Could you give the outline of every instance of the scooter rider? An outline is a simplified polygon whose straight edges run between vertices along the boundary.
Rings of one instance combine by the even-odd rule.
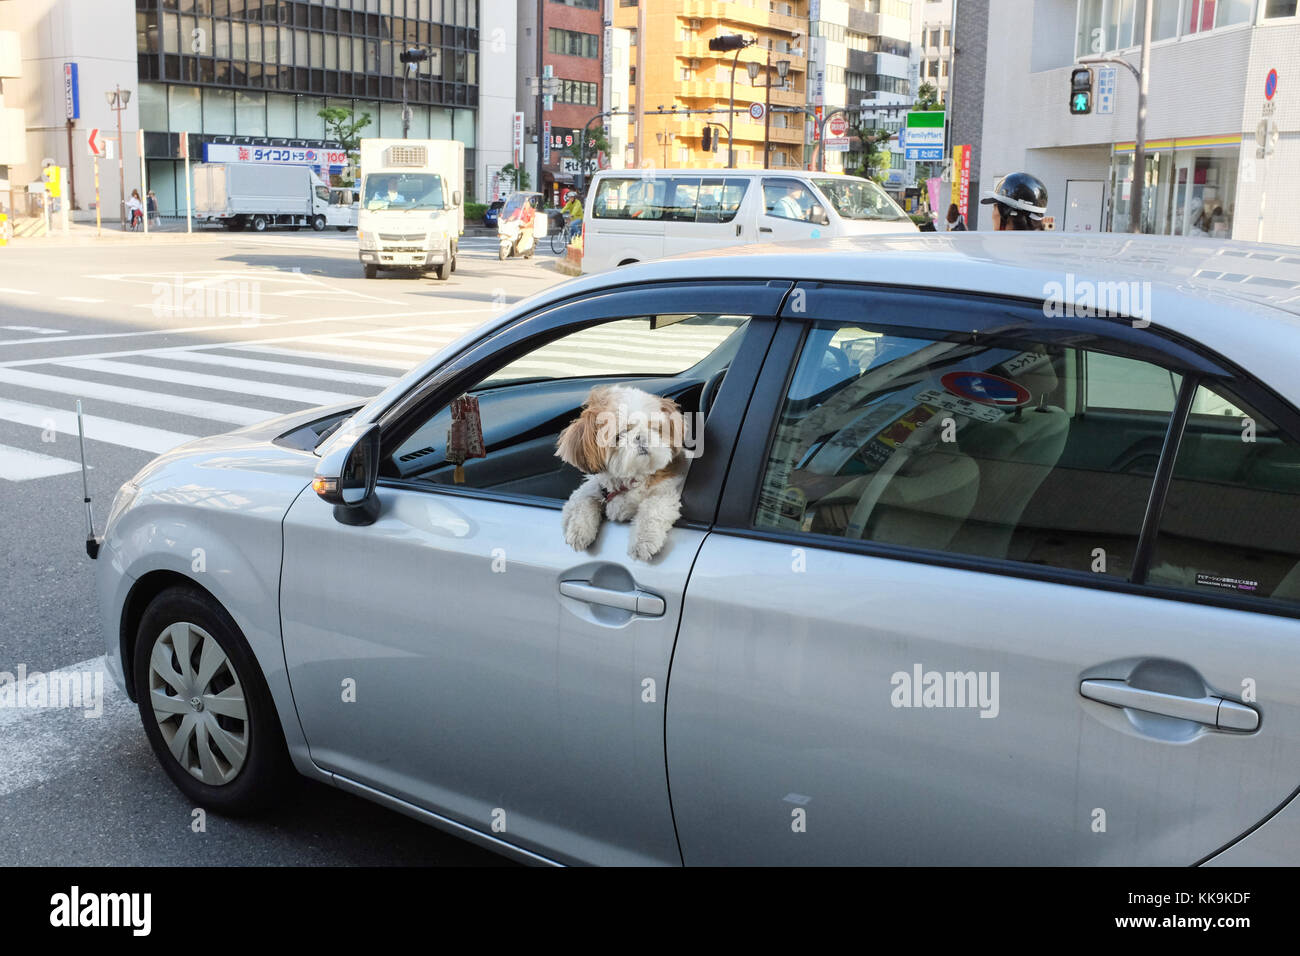
[[[1018,172],[1003,176],[982,200],[980,204],[992,204],[992,222],[995,231],[1043,231],[1048,198],[1047,190],[1040,180],[1028,173]]]

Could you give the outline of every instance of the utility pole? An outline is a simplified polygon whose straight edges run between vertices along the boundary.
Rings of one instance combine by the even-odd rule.
[[[69,204],[71,209],[76,209],[75,182],[75,155],[73,145],[73,137],[74,119],[68,118],[66,122],[69,158],[68,169]]]
[[[747,47],[757,42],[754,38],[746,40],[743,36],[736,34],[715,37],[710,39],[708,45],[711,51],[723,52],[731,50],[735,51],[731,70],[730,83],[730,101],[727,119],[728,145],[728,153],[727,168],[735,168],[735,155],[732,131],[734,120],[735,92],[735,75],[740,52]]]
[[[771,100],[770,94],[771,86],[771,48],[768,47],[766,57],[765,86],[764,131],[763,160],[760,168],[767,169],[769,165]]]
[[[121,227],[125,230],[126,226],[125,205],[124,154],[124,144],[122,134],[122,111],[127,108],[131,94],[130,90],[122,90],[118,85],[114,89],[105,93],[109,105],[116,115],[120,201],[119,208],[119,216]]]
[[[412,114],[408,105],[408,85],[410,74],[418,72],[420,63],[431,57],[430,51],[417,48],[411,48],[399,54],[399,60],[403,65],[402,104],[402,139],[408,139],[410,124]]]
[[[537,192],[544,193],[544,184],[543,180],[545,163],[544,158],[550,144],[544,142],[543,118],[545,93],[544,70],[543,64],[544,54],[543,23],[544,6],[545,0],[537,0],[537,65],[538,87],[536,106],[537,166],[537,180],[535,186]]]
[[[1130,196],[1130,232],[1141,233],[1145,182],[1147,99],[1149,90],[1151,33],[1154,0],[1145,0],[1142,44],[1140,52],[1140,66],[1136,68],[1125,59],[1115,56],[1097,56],[1081,58],[1077,61],[1082,64],[1111,63],[1124,67],[1133,75],[1138,87],[1138,96],[1132,186]],[[1090,112],[1091,93],[1089,80],[1084,79],[1088,86],[1080,90],[1080,95],[1087,89],[1088,103],[1080,112]]]

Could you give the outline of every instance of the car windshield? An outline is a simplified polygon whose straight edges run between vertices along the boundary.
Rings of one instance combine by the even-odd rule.
[[[846,219],[861,220],[896,221],[906,219],[906,214],[884,191],[879,185],[869,180],[845,177],[812,180],[818,189],[825,195],[837,213]]]
[[[379,173],[367,177],[364,184],[365,208],[369,210],[392,209],[446,209],[442,177],[438,174],[426,173]]]

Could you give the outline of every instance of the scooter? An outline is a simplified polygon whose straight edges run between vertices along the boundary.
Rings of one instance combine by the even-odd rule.
[[[503,261],[514,255],[520,255],[530,259],[535,252],[538,241],[546,235],[546,216],[539,212],[542,197],[536,193],[515,193],[510,196],[501,212],[497,223],[499,239],[499,259]]]

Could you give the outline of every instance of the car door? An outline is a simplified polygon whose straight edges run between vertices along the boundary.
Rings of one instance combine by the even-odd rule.
[[[1300,621],[1300,448],[1273,423],[1295,417],[1276,401],[1263,414],[1223,386],[1224,369],[1155,333],[1102,319],[1044,319],[1039,309],[956,296],[807,284],[805,312],[784,317],[743,426],[717,520],[693,567],[672,668],[666,740],[675,819],[686,864],[780,863],[1188,865],[1205,859],[1269,816],[1300,783]],[[1233,459],[1218,465],[1226,437],[1243,435],[1248,420],[1257,424],[1265,451],[1235,442]]]
[[[807,183],[793,177],[764,176],[761,183],[762,203],[758,218],[758,242],[804,240],[829,234],[823,224],[812,220],[813,207],[821,202]]]
[[[750,228],[748,236],[740,213],[752,178],[740,177],[674,175],[669,182],[670,203],[665,214],[665,250],[673,255],[755,241],[754,229]]]
[[[286,666],[312,759],[356,791],[383,795],[554,861],[616,863],[680,863],[664,773],[663,716],[667,672],[688,573],[710,516],[688,503],[665,548],[648,563],[628,558],[628,525],[606,522],[593,548],[579,554],[564,544],[560,507],[582,477],[555,456],[555,439],[596,383],[625,382],[672,397],[692,413],[707,389],[715,412],[709,432],[687,431],[694,450],[686,492],[713,504],[743,407],[788,284],[726,283],[664,284],[599,294],[525,317],[455,358],[384,413],[378,519],[367,525],[344,525],[318,496],[306,491],[285,516],[281,604]],[[477,398],[486,457],[447,461],[452,398],[468,394]],[[737,316],[728,310],[740,301],[759,311]]]

